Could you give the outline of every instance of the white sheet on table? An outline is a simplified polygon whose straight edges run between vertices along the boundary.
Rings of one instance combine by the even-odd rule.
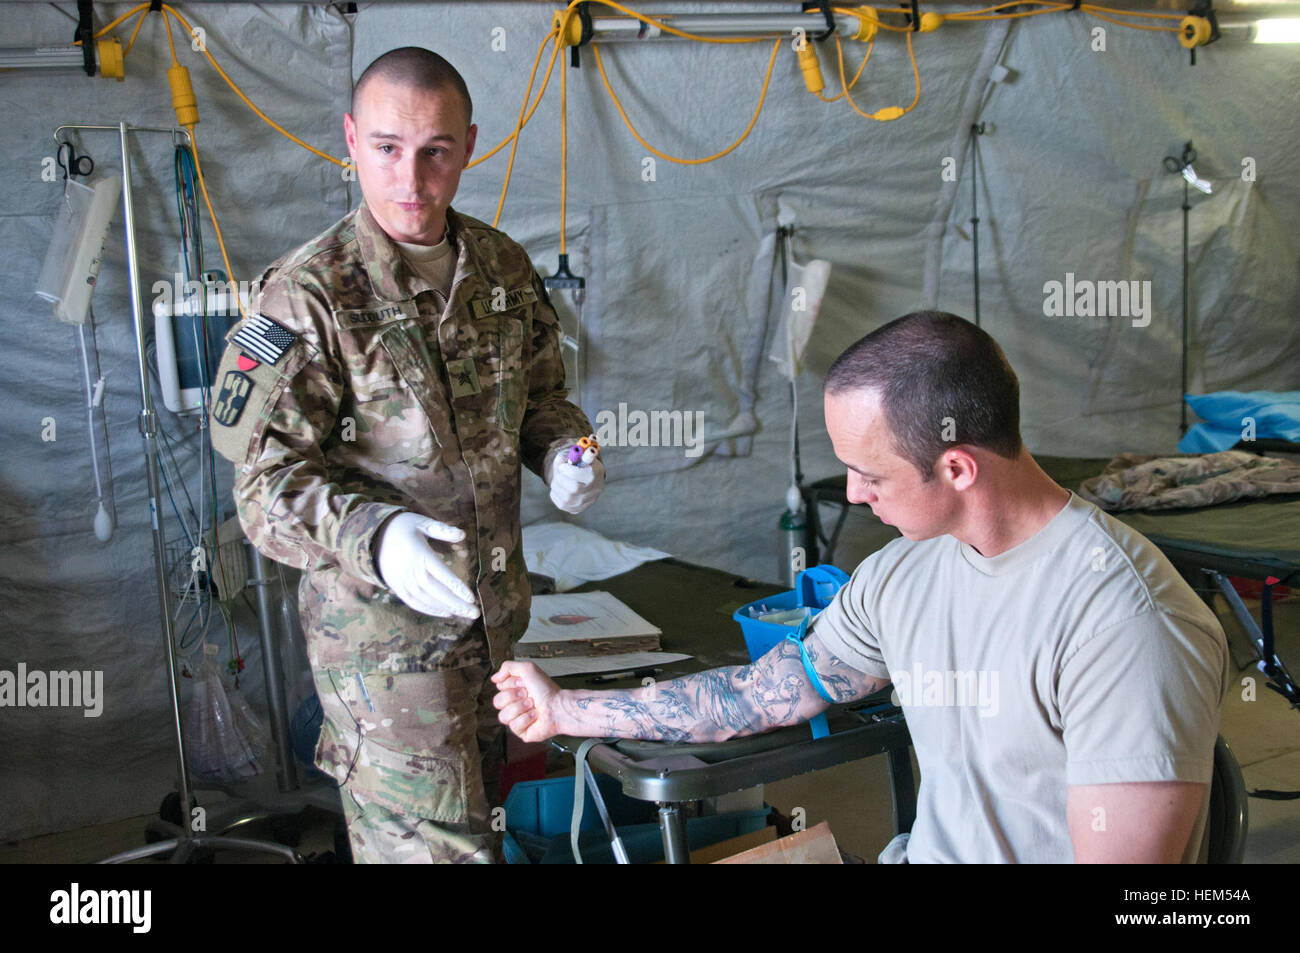
[[[588,656],[526,659],[535,663],[551,678],[589,673],[633,671],[662,666],[691,658],[691,656],[677,653],[649,652],[636,652],[602,656]]]
[[[629,571],[646,562],[669,557],[671,554],[650,548],[608,539],[597,532],[563,522],[550,522],[523,526],[523,549],[528,570],[555,578],[557,592],[565,592],[588,581],[601,580]]]

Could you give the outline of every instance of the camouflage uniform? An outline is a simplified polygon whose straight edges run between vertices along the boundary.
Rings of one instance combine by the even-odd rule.
[[[505,659],[527,626],[530,599],[519,526],[521,463],[541,476],[546,459],[593,429],[581,410],[567,402],[556,315],[523,248],[483,223],[447,210],[447,228],[458,255],[449,301],[415,274],[363,204],[322,235],[276,262],[264,273],[248,319],[233,328],[214,384],[212,445],[237,466],[234,490],[240,521],[253,544],[268,557],[303,569],[298,602],[311,662],[326,717],[315,759],[340,781],[357,860],[486,860],[499,849],[487,820],[503,743],[486,676]],[[408,608],[382,584],[371,541],[386,519],[406,510],[464,529],[463,544],[432,543],[459,578],[475,591],[483,614],[475,620],[426,616]],[[253,341],[260,315],[280,325]]]

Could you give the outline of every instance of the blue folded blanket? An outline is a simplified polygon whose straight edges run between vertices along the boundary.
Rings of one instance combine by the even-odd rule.
[[[1178,451],[1184,453],[1211,453],[1226,450],[1251,437],[1255,439],[1277,439],[1300,442],[1300,391],[1282,392],[1259,391],[1246,393],[1233,391],[1225,391],[1202,395],[1185,395],[1186,403],[1202,420],[1191,427],[1178,445]]]

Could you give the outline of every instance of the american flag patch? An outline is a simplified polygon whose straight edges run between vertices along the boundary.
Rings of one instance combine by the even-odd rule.
[[[232,342],[238,345],[250,355],[272,365],[276,364],[290,346],[297,340],[297,336],[274,321],[261,315],[255,315],[248,320],[232,338]]]

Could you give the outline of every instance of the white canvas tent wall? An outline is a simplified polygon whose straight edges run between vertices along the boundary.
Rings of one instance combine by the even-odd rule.
[[[1160,162],[1193,139],[1215,196],[1193,199],[1191,390],[1294,389],[1300,385],[1296,222],[1300,217],[1297,49],[1223,42],[1200,52],[1195,68],[1171,35],[1130,31],[1077,14],[948,27],[915,39],[923,96],[903,120],[876,124],[806,94],[790,49],[781,50],[764,111],[748,141],[726,158],[700,167],[657,162],[652,182],[643,175],[646,152],[624,129],[587,55],[569,78],[569,254],[588,280],[585,409],[703,411],[708,433],[726,437],[696,457],[679,448],[608,448],[609,490],[579,522],[605,534],[765,579],[778,571],[777,523],[787,477],[787,389],[765,356],[774,307],[769,237],[780,201],[797,212],[795,256],[831,260],[835,267],[800,385],[805,472],[813,479],[839,472],[820,415],[820,376],[843,347],[883,322],[922,306],[972,314],[969,181],[944,179],[945,159],[963,167],[969,123],[983,120],[979,173],[982,316],[1022,378],[1025,439],[1033,452],[1088,455],[1173,449],[1178,435],[1182,185]],[[152,811],[175,784],[145,498],[121,225],[112,232],[94,305],[105,372],[119,530],[108,545],[93,538],[85,421],[72,335],[32,293],[61,190],[40,176],[59,122],[172,124],[161,19],[152,16],[126,61],[126,82],[23,71],[0,74],[5,120],[0,144],[9,174],[0,179],[0,333],[3,337],[0,577],[5,579],[0,668],[104,670],[105,712],[90,720],[78,710],[0,709],[1,836],[12,838]],[[341,122],[354,76],[379,53],[399,45],[424,44],[457,64],[473,92],[481,152],[510,133],[552,5],[537,3],[362,4],[354,17],[320,6],[199,3],[183,7],[226,70],[269,115],[319,148],[343,157]],[[267,263],[337,220],[360,196],[334,167],[288,142],[254,117],[180,37],[200,104],[199,146],[238,277],[250,279]],[[605,48],[608,75],[644,137],[671,154],[702,157],[730,143],[745,127],[758,96],[771,45],[715,46],[670,42]],[[558,89],[552,89],[523,136],[502,224],[549,274],[558,255]],[[133,142],[144,284],[173,273],[177,242],[169,143]],[[1151,324],[1045,316],[1043,285],[1069,274],[1092,280],[1150,280],[1155,303]],[[914,83],[900,36],[882,36],[855,95],[867,109],[911,102]],[[66,43],[75,4],[0,3],[6,46]],[[491,221],[505,166],[505,152],[465,174],[456,208]],[[115,138],[80,140],[103,170],[116,166]],[[524,519],[556,518],[539,483],[531,481]],[[244,629],[250,698],[261,699],[253,629]],[[735,9],[737,4],[652,4],[646,11]],[[163,414],[163,425],[195,445],[194,425]],[[1093,51],[1091,28],[1106,27],[1106,51]],[[99,8],[99,24],[129,9],[117,3]],[[44,418],[57,420],[57,440],[40,439]],[[791,11],[797,4],[751,3],[743,8]],[[1242,181],[1243,159],[1253,160],[1256,181]],[[995,65],[1010,71],[1000,84],[987,82]],[[494,28],[504,28],[505,50],[493,50]],[[207,261],[220,260],[210,227]]]

